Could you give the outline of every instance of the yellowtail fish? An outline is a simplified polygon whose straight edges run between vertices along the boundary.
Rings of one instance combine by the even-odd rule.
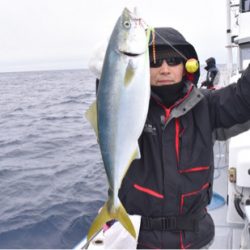
[[[109,196],[107,201],[95,219],[90,228],[87,237],[89,241],[103,226],[108,221],[114,219],[119,221],[133,237],[136,237],[136,233],[129,217],[118,197],[118,192],[123,178],[131,163],[135,159],[140,158],[140,151],[138,145],[138,140],[143,130],[148,110],[150,93],[149,57],[148,50],[148,37],[139,17],[125,8],[118,20],[112,32],[106,52],[101,75],[96,102],[92,104],[86,114],[87,119],[90,121],[96,132],[109,185]]]

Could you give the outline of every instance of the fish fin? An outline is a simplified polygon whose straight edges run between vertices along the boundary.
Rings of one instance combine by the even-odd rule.
[[[135,238],[136,238],[136,232],[134,228],[133,224],[130,219],[125,209],[122,205],[123,204],[120,204],[116,217],[116,218],[130,234]]]
[[[124,174],[122,177],[122,180],[126,174],[126,173],[130,166],[133,161],[133,160],[138,159],[142,158],[141,157],[139,146],[137,143],[137,146],[135,150],[131,156],[130,160],[129,160],[124,172]]]
[[[96,101],[94,101],[89,108],[85,113],[85,116],[92,126],[94,130],[97,137],[98,137],[98,133],[97,118],[97,106]]]
[[[135,72],[129,65],[126,70],[125,76],[124,79],[124,85],[127,86],[128,86],[133,78],[133,77],[135,73]]]
[[[137,147],[134,153],[134,159],[140,159],[141,157],[139,146],[137,143]]]
[[[97,215],[92,224],[88,232],[87,236],[87,240],[90,240],[97,232],[101,230],[103,226],[106,222],[111,220],[113,218],[110,216],[110,212],[109,214],[107,204],[106,202],[105,204],[98,215]]]
[[[133,225],[126,211],[122,205],[119,206],[114,213],[110,213],[108,209],[108,202],[105,203],[105,204],[98,215],[97,215],[90,228],[87,237],[88,242],[96,233],[100,231],[105,223],[113,219],[118,220],[129,233],[135,238],[136,238],[136,233]]]
[[[129,161],[128,167],[131,165],[132,161],[136,159],[140,159],[141,157],[139,146],[137,143],[137,146],[134,152],[133,152]]]

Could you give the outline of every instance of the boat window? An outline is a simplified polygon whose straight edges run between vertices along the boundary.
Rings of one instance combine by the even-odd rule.
[[[242,70],[246,69],[246,68],[250,62],[250,42],[242,44],[240,46],[240,70]]]
[[[241,5],[242,12],[250,12],[250,0],[242,0]]]

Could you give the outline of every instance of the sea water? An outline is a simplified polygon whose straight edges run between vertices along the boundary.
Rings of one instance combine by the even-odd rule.
[[[106,179],[98,146],[92,129],[84,116],[84,112],[95,98],[95,77],[87,70],[69,70],[63,71],[9,73],[0,74],[0,223],[0,248],[72,248],[85,236],[88,229],[99,208],[106,199],[107,188]]]
[[[63,71],[8,73],[0,73],[0,248],[73,248],[86,234],[92,221],[107,197],[107,182],[97,142],[93,130],[84,116],[86,110],[95,98],[95,76],[87,70],[67,70]],[[201,80],[205,80],[205,74],[203,70]]]

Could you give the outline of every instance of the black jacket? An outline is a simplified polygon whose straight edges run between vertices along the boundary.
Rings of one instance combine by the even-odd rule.
[[[219,78],[216,82],[216,77],[218,77],[219,71],[216,67],[217,66],[213,66],[213,67],[208,68],[207,72],[206,81],[202,82],[201,87],[208,87],[206,88],[210,89],[214,87],[214,85],[218,84]]]
[[[219,71],[217,67],[216,68],[216,63],[215,58],[211,57],[206,60],[207,66],[205,68],[207,71],[206,81],[202,82],[201,87],[208,87],[206,88],[211,89],[215,86],[214,85],[218,84],[219,78]],[[217,75],[217,80],[216,78]]]
[[[224,140],[249,128],[250,112],[250,65],[237,83],[215,91],[206,90],[202,92],[190,83],[186,83],[185,96],[169,109],[165,108],[156,97],[151,97],[148,115],[144,130],[139,140],[141,159],[133,161],[122,183],[119,194],[120,199],[129,214],[137,214],[147,217],[180,216],[194,215],[204,213],[199,219],[198,231],[180,230],[176,232],[156,230],[150,231],[141,229],[138,241],[138,248],[200,248],[209,243],[214,238],[214,225],[210,216],[205,210],[210,201],[212,193],[212,185],[214,165],[213,148],[215,139]]]

